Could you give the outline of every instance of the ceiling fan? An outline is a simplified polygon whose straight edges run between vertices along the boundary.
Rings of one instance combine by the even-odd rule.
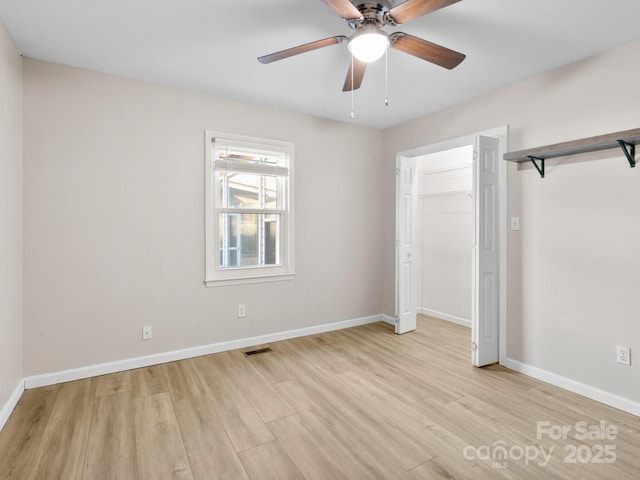
[[[381,28],[387,25],[396,26],[407,22],[415,18],[458,2],[459,0],[409,0],[392,7],[389,0],[353,0],[322,0],[356,31],[350,36],[338,35],[287,49],[259,57],[258,62],[266,64],[317,49],[336,44],[346,43],[353,57],[342,91],[353,91],[361,86],[367,64],[378,59],[391,47],[448,69],[453,69],[465,59],[465,55],[447,48],[402,32],[386,33]]]

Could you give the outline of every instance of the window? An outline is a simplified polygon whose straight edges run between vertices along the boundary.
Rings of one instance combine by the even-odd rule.
[[[207,131],[205,135],[206,165],[206,275],[205,282],[207,286],[224,285],[288,279],[294,275],[292,186],[293,178],[293,144],[289,143]]]

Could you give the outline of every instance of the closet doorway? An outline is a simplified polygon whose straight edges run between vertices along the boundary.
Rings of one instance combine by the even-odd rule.
[[[447,315],[458,323],[467,324],[471,322],[471,359],[473,365],[480,366],[506,361],[506,163],[502,159],[507,147],[507,126],[399,153],[397,157],[396,240],[396,333],[402,334],[415,329],[418,310],[427,309]],[[437,307],[423,305],[423,292],[430,282],[438,282],[438,275],[449,275],[459,282],[469,250],[471,251],[470,295],[461,288],[453,290],[440,279],[438,298],[429,300]],[[459,219],[470,215],[465,209],[465,194],[472,204],[472,220],[471,235],[467,235],[470,226],[460,221],[453,227],[453,215],[445,215],[435,210],[429,199],[449,200],[449,210],[458,210]],[[446,272],[435,272],[435,278],[423,276],[423,270],[431,267],[427,264],[423,265],[422,256],[428,253],[421,245],[434,251],[445,243],[447,251],[440,250],[437,262],[442,264]],[[424,228],[420,216],[428,213],[433,221],[440,222],[444,230],[427,239],[434,226]],[[469,190],[469,159],[464,154],[467,148],[471,149],[471,189]],[[454,164],[446,165],[445,157],[457,157]],[[458,250],[456,258],[446,257]],[[467,254],[463,253],[465,241],[467,245]],[[446,312],[437,308],[451,310]]]

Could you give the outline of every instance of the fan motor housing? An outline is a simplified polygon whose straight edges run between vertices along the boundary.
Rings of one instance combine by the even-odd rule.
[[[375,25],[378,29],[389,23],[385,15],[385,14],[391,7],[391,2],[384,0],[378,0],[375,2],[370,2],[366,1],[362,2],[352,1],[352,2],[360,12],[362,14],[362,18],[357,20],[348,22],[351,28],[359,29],[366,25]]]

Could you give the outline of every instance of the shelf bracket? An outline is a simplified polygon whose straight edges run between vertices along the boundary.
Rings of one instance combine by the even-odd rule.
[[[545,159],[529,155],[528,156],[528,157],[535,167],[540,174],[542,179],[545,177]],[[537,164],[538,160],[540,163],[540,165]]]
[[[636,164],[635,155],[635,144],[631,144],[623,140],[617,140],[624,153],[628,160],[631,168],[634,168]]]

